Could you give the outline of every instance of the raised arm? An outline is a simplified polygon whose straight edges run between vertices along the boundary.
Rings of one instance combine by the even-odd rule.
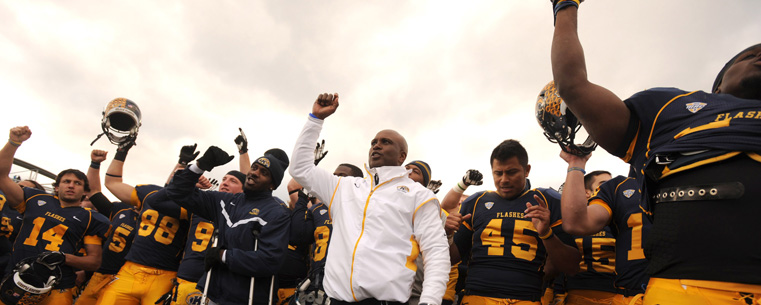
[[[216,192],[204,192],[195,187],[196,183],[202,175],[204,171],[210,171],[215,167],[226,164],[234,158],[216,146],[211,146],[206,151],[202,157],[198,159],[196,163],[191,165],[186,169],[176,172],[174,177],[165,189],[168,197],[180,206],[187,209],[191,212],[216,223],[217,219],[216,207],[222,193]]]
[[[592,83],[588,79],[584,54],[577,32],[577,7],[570,5],[557,12],[555,29],[552,44],[551,59],[554,78],[559,94],[588,132],[599,145],[610,152],[614,152],[619,146],[627,129],[630,118],[630,112],[622,100],[609,90]],[[558,6],[570,0],[556,1]]]
[[[89,195],[101,192],[101,183],[99,173],[100,166],[102,162],[106,160],[107,156],[107,151],[94,149],[91,153],[91,162],[90,166],[87,171],[87,175],[88,181],[90,185],[90,191]]]
[[[10,207],[17,207],[24,199],[23,189],[9,177],[10,171],[12,166],[15,153],[19,146],[31,136],[31,131],[27,125],[22,127],[15,127],[10,130],[8,142],[0,150],[0,190],[3,192]]]
[[[440,207],[449,213],[458,211],[461,198],[463,194],[468,187],[472,185],[482,185],[483,181],[483,175],[479,171],[474,169],[469,169],[462,178],[445,196]]]
[[[307,189],[310,194],[315,194],[317,198],[326,203],[330,202],[330,197],[338,181],[338,177],[329,172],[317,167],[314,163],[315,144],[318,138],[324,119],[334,113],[338,106],[338,94],[321,94],[314,103],[312,111],[309,118],[297,140],[292,156],[292,160],[289,172],[293,179]]]
[[[610,214],[607,213],[604,208],[598,205],[588,206],[588,202],[585,190],[584,179],[584,173],[578,169],[583,170],[590,156],[581,157],[562,151],[560,155],[568,164],[567,174],[561,198],[561,210],[563,217],[562,229],[570,234],[580,236],[595,234],[603,229],[610,219]]]
[[[172,170],[170,174],[167,179],[166,184],[168,185],[171,181],[174,175],[178,170],[187,168],[188,163],[194,160],[198,156],[200,152],[196,151],[197,143],[192,144],[194,145],[186,145],[182,147],[179,156],[178,162]]]
[[[247,138],[245,134],[242,130],[242,128],[239,128],[240,134],[234,140],[238,148],[239,154],[239,170],[243,173],[247,173],[250,168],[252,164],[251,165],[250,157],[248,153],[248,147],[247,149],[248,143]]]
[[[134,191],[134,187],[123,182],[123,168],[126,157],[129,150],[134,144],[134,138],[133,140],[120,144],[114,157],[106,172],[105,182],[104,183],[107,189],[116,197],[121,201],[132,205],[136,204],[131,197]]]

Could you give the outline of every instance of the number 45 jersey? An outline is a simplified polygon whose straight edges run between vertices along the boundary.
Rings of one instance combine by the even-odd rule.
[[[7,269],[13,268],[18,262],[25,258],[35,256],[46,251],[59,251],[70,254],[75,254],[86,244],[101,245],[108,234],[111,226],[106,217],[94,211],[77,206],[73,207],[62,207],[57,197],[32,188],[24,188],[24,201],[15,208],[23,215],[23,222],[18,236],[15,241],[10,264]],[[64,289],[73,287],[75,277],[73,269],[66,265],[62,265],[63,279],[56,288]]]
[[[468,275],[466,281],[466,288],[470,294],[488,297],[526,299],[535,299],[542,295],[541,289],[547,252],[531,220],[523,217],[527,202],[536,206],[535,194],[547,203],[553,232],[566,244],[573,245],[572,236],[563,233],[561,223],[560,194],[553,190],[545,189],[524,190],[520,196],[511,200],[500,197],[497,193],[492,191],[477,193],[463,201],[460,214],[464,215],[471,214],[471,219],[463,222],[454,238],[464,262],[468,261]]]

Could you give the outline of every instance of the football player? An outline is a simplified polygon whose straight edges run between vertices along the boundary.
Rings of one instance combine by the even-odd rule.
[[[466,281],[466,294],[461,303],[475,305],[498,304],[506,299],[513,304],[540,304],[545,264],[550,264],[560,271],[573,275],[579,268],[580,255],[576,249],[568,245],[572,242],[569,235],[564,233],[561,227],[560,194],[553,190],[540,188],[532,189],[527,178],[530,170],[527,153],[519,141],[505,140],[494,149],[490,159],[496,191],[487,191],[475,193],[463,202],[459,213],[451,213],[447,222],[461,222],[450,250],[453,264],[464,258],[468,265],[468,273]]]
[[[31,132],[28,126],[11,128],[8,142],[0,151],[0,189],[5,195],[7,204],[23,215],[23,223],[15,240],[9,268],[25,259],[37,256],[46,251],[52,251],[64,254],[65,260],[61,267],[62,277],[51,293],[41,304],[73,304],[71,288],[75,287],[75,278],[74,269],[93,271],[97,270],[101,263],[102,244],[110,229],[107,219],[98,213],[79,207],[86,192],[90,191],[86,174],[74,169],[63,170],[55,179],[55,194],[51,195],[36,189],[19,186],[8,177],[15,153],[21,144],[30,138]],[[82,256],[74,255],[83,247],[87,253]]]
[[[761,192],[761,180],[755,178],[761,167],[761,136],[758,132],[761,127],[761,44],[752,45],[731,58],[717,76],[710,92],[681,90],[676,88],[656,88],[637,93],[624,101],[608,90],[588,81],[584,55],[577,33],[578,1],[555,1],[556,23],[552,48],[553,73],[560,95],[600,146],[629,163],[635,171],[640,187],[630,189],[642,191],[642,205],[652,212],[653,226],[644,249],[649,260],[647,271],[651,276],[645,296],[644,304],[684,302],[693,304],[705,302],[759,302],[761,294],[761,248],[748,240],[761,240],[761,233],[755,226],[761,207],[757,202]]]
[[[91,163],[87,173],[91,191],[89,196],[89,200],[98,212],[108,217],[113,228],[103,247],[102,262],[100,268],[94,272],[81,293],[76,300],[76,305],[90,305],[95,304],[104,291],[105,286],[116,279],[116,274],[126,261],[125,257],[129,251],[136,232],[138,212],[134,206],[121,202],[113,203],[101,193],[100,176],[100,164],[106,160],[107,152],[100,150],[92,150],[91,155]]]
[[[134,144],[134,139],[120,145],[106,173],[105,186],[117,198],[134,206],[140,211],[138,228],[125,262],[116,275],[116,279],[106,287],[97,304],[152,304],[173,287],[173,280],[176,276],[184,248],[189,226],[189,216],[186,210],[178,206],[167,197],[164,188],[157,185],[142,185],[132,186],[122,182],[122,174],[125,160],[129,150]],[[193,155],[181,154],[178,168],[187,157],[192,161]]]

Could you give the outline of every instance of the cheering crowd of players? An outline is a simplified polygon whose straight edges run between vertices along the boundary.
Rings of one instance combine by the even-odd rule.
[[[640,92],[625,100],[587,80],[584,54],[576,32],[578,0],[556,0],[552,63],[558,95],[601,147],[631,165],[630,175],[613,177],[603,169],[586,173],[589,154],[578,153],[573,144],[563,147],[560,157],[568,163],[563,191],[532,186],[527,178],[531,169],[528,153],[517,140],[504,140],[495,147],[488,161],[496,190],[463,195],[469,186],[482,184],[482,173],[470,169],[440,201],[436,197],[441,181],[433,180],[430,166],[421,160],[407,162],[408,146],[403,136],[392,130],[382,130],[372,139],[365,168],[343,163],[331,172],[318,167],[324,142],[314,147],[324,122],[339,108],[339,94],[322,94],[317,98],[290,159],[285,151],[273,147],[251,163],[248,154],[248,141],[243,132],[237,138],[240,169],[229,172],[218,182],[202,174],[235,158],[212,145],[200,157],[195,145],[184,146],[165,184],[125,185],[122,171],[137,134],[121,139],[102,183],[119,202],[111,202],[102,194],[100,166],[109,153],[94,149],[87,174],[73,168],[59,173],[51,195],[33,181],[13,181],[9,176],[14,154],[33,135],[29,127],[14,127],[0,153],[0,202],[3,214],[0,247],[5,274],[0,290],[0,300],[6,304],[278,304],[389,305],[412,304],[440,305],[555,304],[761,304],[761,236],[753,223],[761,212],[759,180],[753,178],[760,168],[761,43],[750,47],[733,56],[718,75],[711,92],[658,88]],[[287,202],[273,196],[290,166]],[[560,117],[561,111],[545,111]]]

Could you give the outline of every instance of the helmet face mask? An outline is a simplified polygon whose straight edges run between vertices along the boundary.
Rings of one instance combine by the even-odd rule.
[[[128,141],[131,138],[136,137],[141,123],[141,112],[137,105],[131,100],[123,98],[117,98],[108,103],[103,113],[103,118],[101,124],[104,133],[112,143],[118,145]]]
[[[568,153],[580,156],[586,155],[590,153],[596,148],[597,144],[589,136],[581,145],[574,144],[575,136],[582,126],[558,94],[554,81],[550,81],[541,91],[537,99],[535,113],[537,121],[544,131],[544,135],[550,142],[559,144],[562,150]]]

